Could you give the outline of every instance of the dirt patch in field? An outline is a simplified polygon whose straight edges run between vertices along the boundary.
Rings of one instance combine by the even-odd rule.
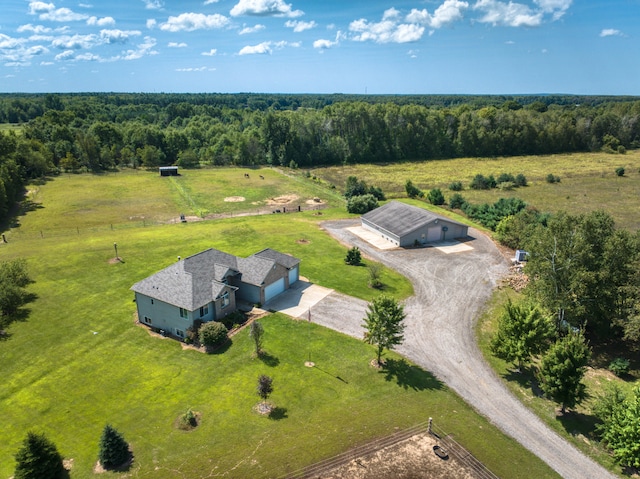
[[[224,202],[243,202],[245,201],[245,197],[239,196],[229,196],[231,197],[226,197],[224,198]]]
[[[296,242],[296,243],[301,244],[309,244],[310,242],[309,240],[305,239],[298,239]]]
[[[361,457],[357,457],[343,465],[327,471],[319,476],[325,479],[375,479],[379,478],[392,479],[420,479],[424,478],[455,479],[472,479],[476,476],[464,465],[451,456],[443,460],[434,453],[435,439],[427,434],[419,434],[397,444],[379,450],[374,453]]]
[[[326,203],[327,202],[317,197],[315,198],[306,200],[306,204],[311,205],[322,205]]]
[[[290,194],[288,195],[284,195],[270,198],[266,200],[266,204],[271,206],[286,205],[294,202],[299,199],[299,196],[294,194]]]

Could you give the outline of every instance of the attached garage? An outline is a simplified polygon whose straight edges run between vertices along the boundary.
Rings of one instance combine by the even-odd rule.
[[[284,292],[286,287],[285,278],[281,278],[273,283],[265,287],[264,293],[265,297],[264,302],[266,303],[281,293]]]
[[[362,227],[377,234],[398,246],[404,247],[419,244],[427,244],[467,237],[468,231],[468,226],[418,207],[410,205],[397,201],[392,201],[361,216]]]
[[[299,268],[297,264],[296,266],[290,269],[288,275],[289,287],[299,280]]]

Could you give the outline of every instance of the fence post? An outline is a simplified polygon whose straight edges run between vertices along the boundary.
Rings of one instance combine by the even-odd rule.
[[[432,434],[432,417],[429,417],[428,424],[428,433],[431,434]]]

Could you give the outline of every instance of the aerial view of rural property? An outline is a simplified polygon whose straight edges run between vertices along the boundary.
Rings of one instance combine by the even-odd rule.
[[[0,479],[587,479],[640,478],[640,5],[637,0],[120,0],[3,0],[0,25]]]

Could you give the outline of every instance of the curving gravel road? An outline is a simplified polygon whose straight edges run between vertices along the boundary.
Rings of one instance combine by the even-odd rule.
[[[476,230],[470,229],[469,234],[473,239],[467,243],[473,250],[447,254],[435,248],[378,250],[346,229],[360,223],[353,220],[324,222],[322,226],[334,237],[345,244],[358,246],[363,254],[380,262],[406,276],[413,283],[415,295],[406,301],[405,340],[397,351],[434,374],[501,429],[543,460],[563,477],[569,479],[594,479],[615,478],[612,474],[584,455],[550,429],[515,398],[506,388],[484,360],[476,344],[474,325],[481,310],[501,277],[507,273],[509,265],[489,238]],[[365,315],[366,302],[333,293],[313,307],[313,321],[359,338],[363,335],[362,319]]]

